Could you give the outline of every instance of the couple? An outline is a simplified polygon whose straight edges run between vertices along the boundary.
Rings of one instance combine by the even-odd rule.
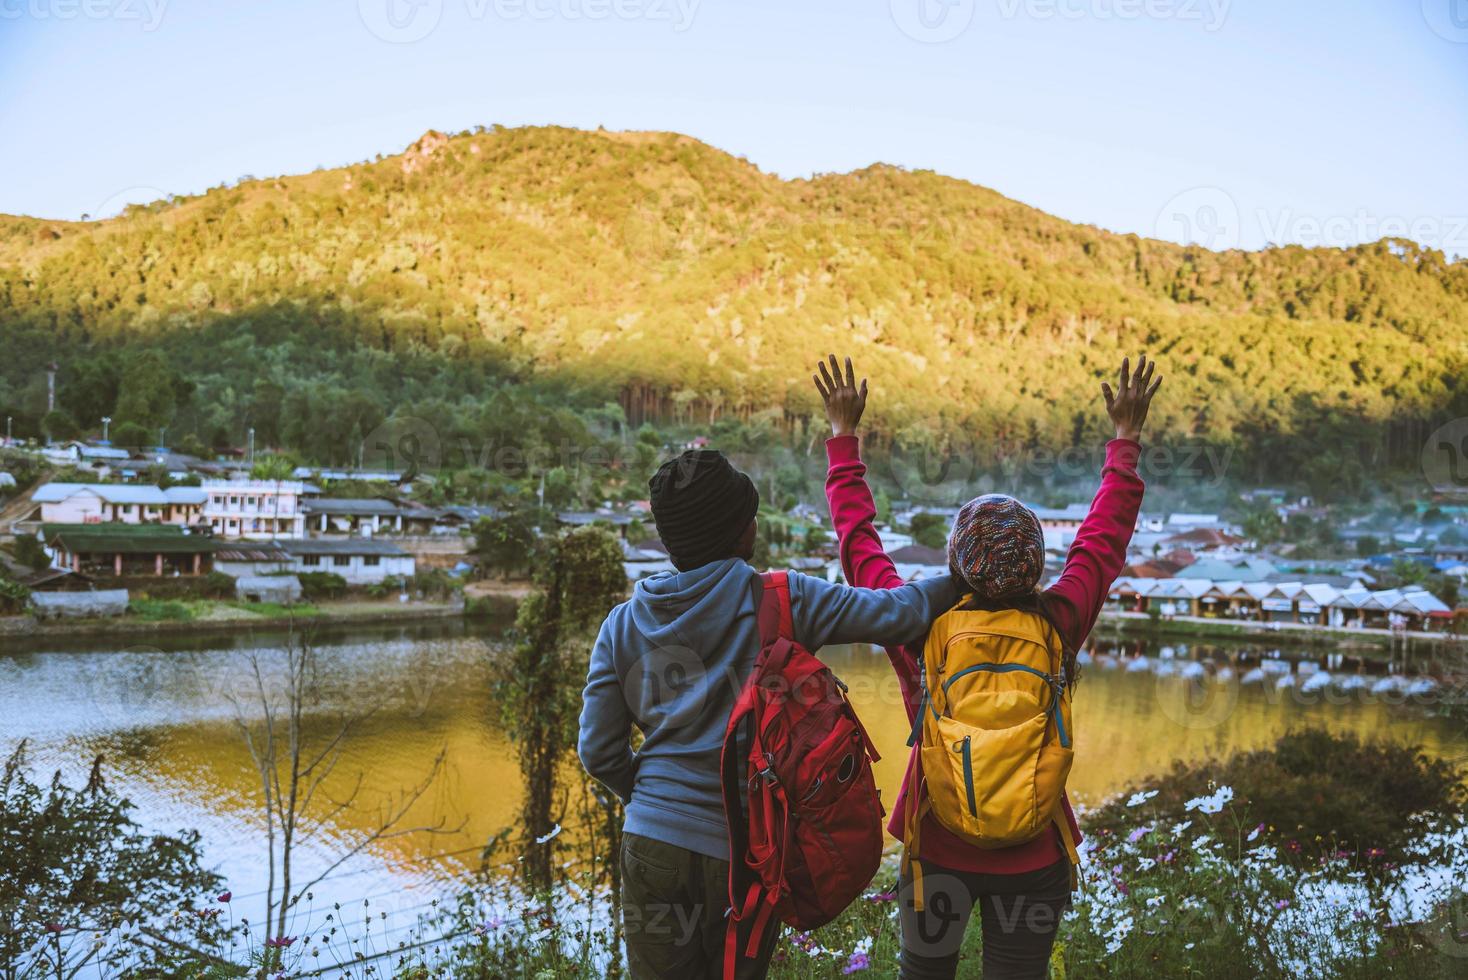
[[[1076,678],[1075,660],[1122,565],[1144,493],[1136,466],[1142,427],[1160,379],[1143,356],[1133,372],[1124,359],[1115,389],[1103,382],[1103,397],[1117,436],[1107,444],[1099,489],[1056,581],[1041,591],[1044,555],[1042,530],[1034,513],[1012,497],[988,493],[961,508],[947,544],[950,575],[905,585],[881,545],[856,433],[868,395],[847,358],[843,373],[834,354],[814,378],[832,428],[826,489],[847,586],[789,572],[787,629],[792,640],[811,652],[827,644],[867,643],[886,647],[918,739],[888,829],[906,844],[900,892],[902,978],[954,978],[962,939],[973,911],[980,915],[984,977],[1045,977],[1059,920],[1069,904],[1077,826],[1063,794],[1034,839],[1013,846],[980,849],[941,822],[927,800],[938,774],[923,772],[920,735],[929,707],[923,655],[931,636],[950,636],[959,608],[1005,612],[1042,627],[1062,669],[1052,700],[1057,725]],[[722,793],[720,755],[732,710],[763,649],[760,628],[761,576],[751,567],[759,494],[752,481],[717,452],[700,449],[665,463],[649,482],[655,527],[677,570],[637,582],[632,598],[611,611],[594,644],[581,717],[578,753],[588,772],[618,794],[626,805],[621,861],[627,954],[634,979],[720,977],[727,930],[747,928],[729,915],[730,827]],[[739,978],[765,976],[779,929],[760,932],[736,970]]]

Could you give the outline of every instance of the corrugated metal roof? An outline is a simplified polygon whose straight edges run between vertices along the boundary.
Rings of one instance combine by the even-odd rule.
[[[408,557],[408,553],[396,545],[388,541],[372,538],[318,539],[293,539],[279,542],[279,546],[293,555],[354,555],[396,557]]]

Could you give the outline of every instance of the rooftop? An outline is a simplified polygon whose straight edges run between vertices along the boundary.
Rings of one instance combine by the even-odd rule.
[[[212,553],[217,544],[212,537],[186,533],[179,526],[106,523],[77,525],[43,524],[41,533],[46,543],[76,554],[195,554]]]
[[[278,542],[279,546],[292,555],[321,555],[407,557],[409,553],[389,541],[372,538],[350,538],[334,539],[319,538],[315,539],[291,539]]]

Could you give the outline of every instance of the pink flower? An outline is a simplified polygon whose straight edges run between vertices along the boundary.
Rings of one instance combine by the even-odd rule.
[[[1278,910],[1282,911],[1290,906],[1290,901],[1282,899],[1274,902],[1274,907]]]
[[[59,923],[49,922],[44,924],[46,931],[54,934],[58,934],[62,931],[62,927]]]
[[[1128,844],[1135,844],[1150,832],[1151,826],[1139,827],[1132,831],[1126,839]]]
[[[896,900],[896,892],[889,890],[870,894],[865,896],[869,902],[878,903],[886,903]]]
[[[287,937],[284,936],[266,940],[265,946],[271,948],[285,948],[291,946],[295,941],[297,937]]]
[[[232,891],[226,891],[217,896],[217,901],[226,904],[232,900]]]
[[[847,975],[866,970],[870,967],[869,957],[866,953],[857,951],[851,954],[847,966],[842,970],[843,975]]]

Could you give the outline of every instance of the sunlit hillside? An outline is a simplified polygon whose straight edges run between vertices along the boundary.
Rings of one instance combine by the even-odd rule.
[[[209,330],[210,354],[180,354],[176,364],[197,364],[194,399],[230,388],[237,419],[261,373],[289,389],[289,357],[234,364],[216,340],[252,331],[263,348],[328,323],[371,351],[432,353],[493,363],[498,377],[556,377],[604,399],[619,398],[631,417],[713,420],[762,412],[810,412],[809,363],[826,350],[851,351],[874,380],[877,418],[889,429],[970,429],[995,446],[1065,446],[1100,427],[1094,404],[1097,378],[1126,352],[1146,351],[1162,361],[1169,385],[1155,425],[1166,437],[1300,446],[1296,433],[1354,432],[1387,420],[1411,427],[1468,408],[1461,385],[1468,332],[1468,264],[1390,240],[1346,250],[1297,248],[1217,253],[1072,224],[958,179],[875,164],[858,172],[787,181],[699,141],[672,134],[533,128],[425,136],[401,154],[344,168],[222,187],[96,223],[0,218],[0,336],[13,353],[0,368],[0,402],[20,402],[54,348],[80,357],[139,343],[188,343],[181,332]],[[384,415],[398,408],[389,385],[365,391]]]

